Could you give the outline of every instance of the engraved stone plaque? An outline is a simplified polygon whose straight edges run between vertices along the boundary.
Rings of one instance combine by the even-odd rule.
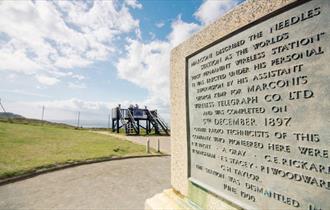
[[[330,209],[330,164],[329,160],[330,130],[330,107],[329,103],[330,93],[330,0],[314,0],[312,1],[298,1],[226,36],[186,58],[187,82],[189,178],[191,182],[237,205],[247,209],[287,209],[322,210]]]

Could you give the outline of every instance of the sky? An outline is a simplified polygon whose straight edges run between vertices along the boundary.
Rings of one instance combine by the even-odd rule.
[[[52,121],[72,121],[77,118],[77,113],[80,112],[82,122],[99,122],[106,123],[111,109],[120,104],[125,107],[131,104],[137,104],[142,107],[146,106],[151,109],[157,109],[161,116],[169,123],[170,117],[170,86],[169,71],[170,53],[173,48],[223,15],[244,0],[137,0],[89,1],[6,1],[0,1],[0,98],[7,112],[11,112],[32,118],[41,118],[42,107],[45,107],[44,119]]]

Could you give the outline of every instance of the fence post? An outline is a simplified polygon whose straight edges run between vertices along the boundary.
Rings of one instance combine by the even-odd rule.
[[[150,142],[148,137],[146,144],[146,153],[150,153]]]
[[[160,150],[160,139],[158,137],[157,142],[157,151],[159,154]]]

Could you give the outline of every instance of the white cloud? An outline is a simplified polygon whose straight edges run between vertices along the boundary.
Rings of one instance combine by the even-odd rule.
[[[10,43],[6,44],[8,45],[0,46],[0,70],[9,70],[22,73],[28,74],[32,74],[41,69],[41,66],[36,62],[28,58],[26,54],[23,49],[14,49],[14,48]]]
[[[169,119],[169,71],[170,67],[169,63],[170,59],[170,52],[172,48],[193,34],[197,30],[199,29],[199,25],[192,23],[187,23],[181,20],[180,15],[172,24],[172,31],[168,36],[166,41],[154,40],[148,43],[137,40],[129,40],[129,43],[126,47],[127,54],[118,60],[116,67],[120,78],[127,80],[143,88],[147,89],[149,93],[149,98],[143,103],[149,106],[160,110],[160,113],[164,113],[166,119]]]
[[[67,120],[72,123],[77,119],[77,113],[81,111],[81,122],[88,120],[98,120],[107,119],[111,107],[112,109],[112,104],[104,102],[92,101],[85,101],[73,98],[74,99],[62,100],[49,100],[30,102],[25,101],[11,102],[6,101],[6,105],[7,111],[19,114],[25,117],[33,118],[37,118],[41,117],[41,113],[42,107],[45,107],[45,114],[44,119],[54,121],[65,121]],[[21,108],[24,107],[24,109]]]
[[[17,79],[17,75],[13,73],[11,75],[10,73],[7,77],[8,80],[11,81],[15,81]]]
[[[140,29],[138,27],[135,31],[135,35],[136,33],[137,38],[141,40],[142,38],[142,33]]]
[[[75,74],[71,76],[73,77],[71,78],[74,78],[79,80],[83,80],[86,78],[84,76],[76,74]]]
[[[55,2],[47,1],[24,1],[20,2],[8,1],[4,1],[0,2],[0,41],[0,70],[17,72],[35,76],[41,74],[47,74],[57,78],[52,80],[38,79],[38,81],[48,84],[58,82],[59,78],[68,75],[60,72],[65,72],[69,69],[80,67],[85,67],[97,61],[107,59],[111,53],[115,51],[113,41],[117,37],[121,35],[138,29],[139,25],[139,21],[134,19],[130,13],[128,6],[134,8],[141,8],[141,5],[136,1],[126,1],[126,3],[118,1],[97,1],[93,2],[73,1],[59,1]]]
[[[151,40],[153,40],[157,37],[156,36],[153,32],[149,32],[149,34],[151,38]]]
[[[4,92],[16,94],[21,95],[30,96],[34,96],[46,98],[51,98],[50,96],[42,94],[30,92],[31,91],[27,91],[19,89],[0,89],[0,92]]]
[[[55,109],[59,109],[71,111],[93,110],[108,109],[110,109],[109,108],[105,102],[86,101],[74,98],[71,99],[65,100],[44,101],[36,102],[29,103],[32,105],[39,106],[43,105],[48,108]]]
[[[54,85],[60,81],[58,79],[54,77],[50,77],[45,75],[36,75],[36,78],[39,83],[50,86]]]
[[[155,27],[162,28],[165,24],[165,23],[161,21],[162,22],[159,22],[155,24],[157,26]]]
[[[142,4],[141,4],[136,0],[125,0],[125,2],[127,5],[133,7],[131,8],[136,8],[141,9],[142,8]]]
[[[169,66],[168,59],[169,61],[170,48],[169,43],[165,42],[157,41],[150,42],[152,43],[145,44],[137,40],[130,40],[129,44],[126,48],[128,53],[126,57],[120,58],[116,66],[118,73],[120,78],[127,80],[139,86],[147,89],[151,95],[155,96],[158,95],[163,95],[161,100],[168,99],[168,91],[167,89],[169,86],[168,76],[169,72]]]
[[[189,23],[182,21],[181,16],[179,16],[172,24],[172,31],[169,35],[169,39],[172,47],[174,47],[182,42],[186,39],[190,37],[192,34],[200,29],[200,27],[198,24],[194,23]]]
[[[82,83],[77,83],[69,82],[68,85],[69,88],[76,89],[85,89],[86,87],[86,85]]]
[[[214,21],[218,18],[223,15],[232,8],[236,5],[238,4],[238,0],[205,0],[201,6],[199,8],[194,14],[195,17],[204,25],[208,24]]]

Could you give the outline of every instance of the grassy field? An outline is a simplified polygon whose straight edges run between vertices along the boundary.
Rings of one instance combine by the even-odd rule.
[[[103,157],[137,155],[145,154],[145,150],[144,146],[131,143],[132,142],[117,139],[113,137],[93,133],[86,130],[75,130],[71,128],[63,128],[51,125],[30,125],[0,122],[0,178],[4,178],[25,173],[25,172],[45,167],[50,167],[55,165],[83,160],[92,159]]]
[[[3,116],[3,113],[0,113],[1,114],[0,117],[0,122],[14,123],[17,124],[35,125],[46,125],[63,128],[75,128],[75,126],[73,126],[61,123],[57,123],[46,121],[42,121],[37,119],[23,118],[25,117],[19,118],[7,118]]]

